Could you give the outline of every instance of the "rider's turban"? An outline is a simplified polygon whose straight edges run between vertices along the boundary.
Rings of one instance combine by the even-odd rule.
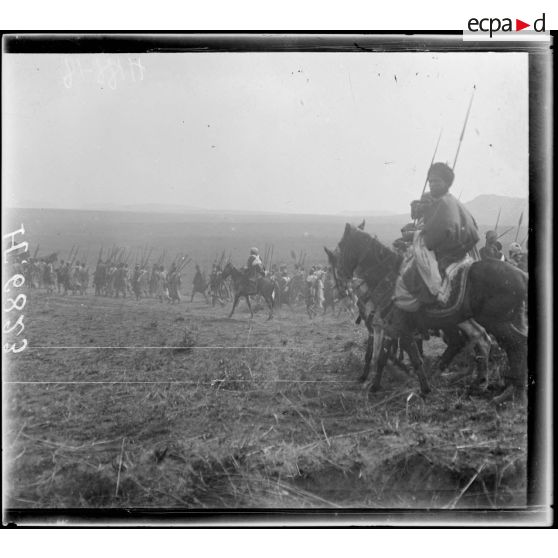
[[[452,169],[445,163],[437,162],[432,165],[429,170],[428,175],[429,178],[435,176],[440,178],[450,187],[454,180],[454,173]]]

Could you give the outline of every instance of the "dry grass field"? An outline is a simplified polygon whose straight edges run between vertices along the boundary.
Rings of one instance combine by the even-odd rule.
[[[281,308],[270,322],[263,309],[251,320],[243,301],[232,320],[226,317],[230,306],[213,308],[200,299],[171,306],[151,300],[112,299],[103,297],[46,295],[44,291],[30,291],[24,315],[29,348],[9,359],[4,373],[6,506],[10,508],[317,508],[519,508],[526,504],[526,409],[512,401],[496,409],[489,404],[492,393],[468,391],[467,362],[457,362],[449,374],[441,377],[426,400],[418,396],[418,381],[392,366],[385,375],[383,391],[365,396],[357,382],[364,354],[365,328],[356,325],[347,311],[309,319],[303,308]],[[427,363],[442,351],[441,341],[434,338],[426,344]],[[499,362],[491,364],[491,380],[497,382]],[[189,300],[189,284],[182,288]]]

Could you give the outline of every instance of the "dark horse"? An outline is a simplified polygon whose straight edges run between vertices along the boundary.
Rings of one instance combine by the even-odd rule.
[[[232,263],[228,262],[223,271],[221,276],[223,280],[230,276],[232,277],[234,294],[234,300],[232,309],[228,317],[232,317],[240,298],[245,296],[252,318],[253,313],[249,297],[252,296],[260,295],[265,299],[270,311],[268,319],[272,319],[277,286],[275,282],[263,276],[260,276],[254,279],[250,279],[246,273],[234,267]]]
[[[374,378],[369,382],[370,364],[366,364],[364,373],[366,389],[376,390],[380,388],[382,369],[378,364],[384,344],[384,336],[399,338],[402,347],[409,355],[413,367],[418,376],[423,394],[431,391],[424,372],[423,364],[413,333],[427,329],[442,329],[449,339],[449,344],[442,358],[446,366],[463,347],[463,336],[482,350],[487,361],[490,344],[487,332],[493,335],[507,354],[509,366],[506,378],[506,390],[495,402],[503,401],[515,393],[524,394],[526,381],[527,332],[525,319],[528,275],[508,263],[495,260],[485,260],[471,264],[465,290],[463,302],[454,313],[442,317],[432,309],[424,306],[416,312],[407,312],[399,309],[392,302],[397,277],[402,258],[364,231],[347,224],[342,238],[334,252],[326,250],[335,275],[336,283],[358,278],[369,292],[372,303],[376,305],[375,319],[372,324],[373,342],[371,362]]]

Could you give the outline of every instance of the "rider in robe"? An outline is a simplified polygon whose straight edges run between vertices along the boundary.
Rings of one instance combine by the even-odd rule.
[[[498,241],[498,236],[496,231],[490,230],[486,232],[486,239],[485,246],[480,249],[480,255],[482,260],[490,259],[494,259],[504,261],[504,255],[501,250],[501,245]]]
[[[406,269],[402,270],[402,278],[408,293],[414,294],[415,304],[409,306],[410,312],[418,309],[417,303],[434,303],[442,292],[442,285],[448,265],[462,261],[475,246],[479,239],[477,223],[467,209],[449,191],[454,179],[454,172],[448,165],[438,162],[431,166],[428,173],[428,179],[430,191],[420,199],[411,202],[411,216],[418,222],[416,231],[406,233],[413,235],[413,250]]]
[[[263,264],[259,256],[259,252],[258,248],[254,247],[250,249],[250,255],[247,261],[246,267],[247,269],[247,275],[248,279],[251,284],[255,284],[257,280],[258,276],[263,276],[265,272]]]

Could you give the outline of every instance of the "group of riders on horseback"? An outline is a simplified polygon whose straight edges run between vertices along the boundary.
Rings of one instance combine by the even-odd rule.
[[[246,265],[237,270],[229,261],[224,266],[214,263],[208,281],[198,264],[194,275],[191,301],[193,301],[196,293],[200,293],[209,302],[208,294],[214,307],[217,302],[223,305],[240,290],[242,298],[245,294],[262,296],[269,306],[278,307],[286,305],[293,309],[295,305],[304,303],[309,316],[313,317],[320,312],[325,313],[329,307],[335,311],[335,290],[332,272],[327,266],[313,265],[307,272],[302,264],[295,262],[294,275],[290,275],[286,264],[273,264],[267,270],[260,256],[258,248],[252,246]],[[231,278],[231,284],[226,280]]]
[[[465,206],[448,192],[454,180],[453,170],[445,163],[433,163],[429,169],[428,180],[430,191],[411,203],[411,215],[414,221],[402,229],[402,237],[394,242],[394,252],[363,231],[364,223],[357,228],[347,224],[344,235],[334,253],[326,249],[340,290],[353,288],[358,297],[360,314],[370,332],[363,377],[369,389],[378,389],[385,360],[385,340],[397,340],[408,354],[417,373],[424,393],[430,391],[416,341],[417,334],[427,337],[430,331],[441,331],[448,346],[440,361],[440,369],[445,368],[456,354],[467,344],[474,346],[480,365],[478,381],[486,380],[488,355],[494,339],[506,351],[509,364],[505,379],[506,386],[502,400],[519,391],[524,392],[526,383],[526,356],[527,328],[526,324],[527,290],[526,256],[515,242],[510,248],[510,259],[505,261],[494,231],[489,231],[480,259],[476,250],[479,237],[477,224]],[[368,380],[371,366],[374,372],[372,380]]]

